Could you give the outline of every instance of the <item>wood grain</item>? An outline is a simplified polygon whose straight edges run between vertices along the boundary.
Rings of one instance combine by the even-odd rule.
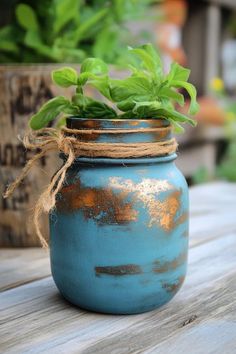
[[[1,196],[7,185],[16,179],[26,162],[32,156],[32,152],[25,150],[19,137],[23,137],[28,128],[28,123],[30,118],[41,106],[44,103],[55,96],[62,95],[69,97],[74,92],[74,88],[62,88],[54,85],[51,79],[51,71],[60,68],[64,64],[50,64],[46,65],[41,64],[37,65],[0,65],[0,122],[1,126],[0,135],[0,163],[1,167],[0,176],[0,191]],[[43,158],[38,162],[27,176],[24,181],[14,193],[13,196],[7,199],[0,198],[0,247],[13,247],[40,246],[32,221],[32,212],[39,195],[49,183],[51,178],[61,164],[57,153],[51,152],[47,157]],[[48,228],[47,217],[45,217],[43,223],[43,232],[47,238]],[[74,65],[75,70],[79,70],[79,65]],[[95,97],[95,90],[91,92]]]
[[[45,250],[41,248],[31,248],[23,249],[0,249],[0,257],[1,261],[0,272],[0,291],[6,290],[30,282],[34,280],[40,279],[50,275],[49,256],[48,250]]]
[[[26,152],[18,136],[23,137],[25,132],[28,128],[28,122],[30,118],[44,102],[56,95],[66,93],[65,90],[58,88],[52,84],[50,74],[51,70],[58,68],[58,65],[46,65],[16,66],[2,65],[0,68],[0,121],[1,125],[0,136],[0,162],[1,166],[0,179],[0,190],[1,196],[6,186],[14,180],[19,175],[20,171],[32,154],[30,151]],[[47,158],[43,158],[35,167],[16,191],[12,197],[7,199],[0,198],[0,247],[11,247],[38,246],[39,242],[36,236],[32,220],[32,211],[39,194],[50,181],[51,176],[55,173],[58,165],[56,154],[51,154]],[[43,230],[44,234],[48,234],[47,219],[43,223]]]
[[[235,200],[236,192],[236,184],[224,182],[215,182],[197,186],[190,188],[190,247],[192,247],[218,237],[222,237],[228,233],[236,233],[236,222],[235,218],[236,212],[236,204]]]

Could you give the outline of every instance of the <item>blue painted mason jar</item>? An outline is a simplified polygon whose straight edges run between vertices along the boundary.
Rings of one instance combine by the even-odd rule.
[[[98,312],[117,314],[131,314],[145,312],[159,307],[166,303],[176,294],[184,280],[186,272],[188,245],[188,188],[184,177],[175,165],[176,153],[164,156],[141,158],[118,159],[112,158],[93,158],[79,157],[67,172],[66,182],[57,197],[56,207],[50,215],[50,247],[52,275],[57,286],[63,296],[72,303],[82,308]],[[138,128],[162,127],[170,124],[165,120],[160,119],[132,120],[83,119],[72,117],[67,120],[67,127],[77,129],[116,129],[120,132],[116,134],[83,134],[87,141],[106,142],[150,142],[170,139],[171,132],[143,132]],[[121,132],[126,129],[135,129],[133,133]]]

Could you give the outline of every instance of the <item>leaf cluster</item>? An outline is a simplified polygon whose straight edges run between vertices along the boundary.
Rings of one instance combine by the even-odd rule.
[[[39,129],[45,126],[52,120],[56,118],[62,113],[83,118],[130,119],[157,118],[161,118],[169,120],[179,132],[183,131],[181,124],[187,122],[194,126],[196,122],[189,117],[177,111],[175,107],[176,104],[183,106],[185,101],[183,94],[179,92],[179,89],[185,89],[190,98],[189,114],[194,115],[198,109],[198,105],[196,99],[196,88],[188,81],[190,70],[181,66],[176,63],[172,63],[170,70],[168,74],[163,74],[162,62],[158,54],[151,44],[146,44],[136,48],[129,48],[129,53],[137,59],[135,65],[127,65],[131,72],[128,77],[121,79],[114,79],[109,76],[108,67],[106,63],[100,59],[96,58],[88,58],[83,61],[79,73],[74,69],[70,67],[65,67],[52,72],[52,78],[55,83],[62,87],[66,87],[75,86],[75,93],[70,100],[62,96],[56,97],[46,103],[31,119],[30,124],[32,129]],[[111,105],[105,103],[84,95],[84,88],[88,85],[98,91]]]
[[[136,16],[144,11],[150,0],[137,1],[115,0],[84,1],[82,0],[42,0],[38,1],[26,0],[27,3],[21,3],[16,5],[14,19],[12,23],[0,29],[0,63],[23,62],[28,63],[71,62],[80,63],[86,56],[93,56],[101,58],[110,63],[116,63],[122,60],[124,53],[124,49],[125,38],[128,37],[128,31],[125,26],[126,21]]]

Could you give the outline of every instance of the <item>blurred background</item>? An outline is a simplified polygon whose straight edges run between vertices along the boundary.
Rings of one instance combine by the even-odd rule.
[[[50,0],[32,1],[0,0],[0,117],[1,125],[0,136],[1,192],[8,181],[15,178],[30,156],[30,152],[26,152],[17,137],[25,131],[30,116],[47,100],[58,94],[69,95],[61,89],[53,86],[50,77],[51,70],[69,63],[78,68],[82,60],[89,56],[99,57],[110,63],[112,71],[122,76],[122,68],[127,59],[127,45],[133,46],[151,41],[161,53],[166,71],[173,60],[191,69],[190,81],[197,87],[200,110],[196,117],[198,124],[197,128],[187,127],[184,135],[177,137],[180,144],[177,163],[185,175],[190,185],[219,180],[236,181],[236,0],[164,0],[160,1],[140,0],[87,1],[77,0]],[[26,222],[32,212],[33,206],[39,192],[48,182],[55,169],[55,155],[44,159],[9,200],[1,199],[0,228],[0,246],[32,246],[39,245],[31,224]]]

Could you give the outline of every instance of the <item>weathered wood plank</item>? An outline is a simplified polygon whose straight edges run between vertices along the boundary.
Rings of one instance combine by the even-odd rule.
[[[1,112],[0,119],[1,125],[0,138],[1,136],[0,146],[1,156],[0,191],[1,195],[7,184],[11,182],[19,175],[20,171],[32,154],[30,151],[26,152],[18,136],[23,136],[28,126],[29,117],[47,100],[58,94],[64,94],[65,90],[54,87],[51,82],[50,71],[60,66],[51,64],[49,65],[15,66],[4,65],[0,66],[0,88],[1,92],[0,101],[0,108]],[[39,242],[36,236],[32,221],[32,211],[39,193],[50,180],[50,176],[54,173],[57,168],[58,163],[54,153],[46,158],[41,159],[10,199],[0,199],[0,245],[5,247],[20,246],[38,246]],[[46,217],[42,227],[45,234],[47,233],[47,224]]]
[[[0,257],[1,261],[0,272],[0,291],[12,288],[50,275],[50,267],[49,262],[48,251],[41,248],[29,248],[25,249],[0,249]]]
[[[213,183],[208,183],[191,187],[190,190],[190,198],[191,216],[196,216],[194,215],[201,213],[203,216],[206,212],[221,211],[226,209],[230,210],[232,208],[236,208],[235,203],[236,183],[222,182],[215,182]]]
[[[0,162],[1,166],[0,177],[0,193],[2,194],[7,184],[11,183],[19,174],[28,159],[32,156],[32,152],[26,151],[22,143],[18,138],[19,135],[23,137],[28,126],[29,119],[39,108],[44,102],[53,97],[59,95],[72,96],[73,88],[67,89],[54,85],[51,79],[50,71],[60,68],[64,64],[36,64],[34,65],[0,65],[0,121],[1,125],[0,136]],[[58,158],[58,154],[52,152],[40,160],[34,167],[24,181],[15,192],[13,196],[7,199],[0,198],[0,247],[10,247],[39,246],[40,243],[36,235],[32,220],[32,211],[39,194],[50,181],[51,176],[56,172],[61,163]],[[47,236],[48,230],[46,216],[42,225],[44,234]],[[96,98],[97,92],[88,87],[88,91]],[[79,65],[75,64],[74,68],[79,71]]]
[[[196,186],[190,188],[190,246],[195,246],[198,244],[203,243],[215,238],[222,237],[226,234],[236,232],[236,222],[235,218],[236,212],[236,204],[235,200],[236,190],[236,184],[224,182],[217,182]]]
[[[231,306],[227,306],[228,315],[223,317],[223,319],[218,316],[213,318],[209,315],[209,320],[204,321],[203,323],[185,328],[177,333],[171,338],[147,351],[145,350],[141,353],[150,354],[166,354],[170,353],[179,354],[185,353],[204,354],[202,353],[213,354],[221,353],[230,354],[236,352],[236,343],[235,338],[236,332],[235,323],[235,319],[231,320],[230,311],[235,311],[235,306],[233,307],[231,302]]]
[[[235,255],[236,239],[235,234],[230,234],[190,249],[188,277],[181,291],[170,303],[159,310],[140,315],[128,316],[116,316],[88,313],[71,306],[60,298],[51,278],[41,280],[4,292],[0,296],[1,321],[2,325],[1,336],[1,351],[9,353],[106,353],[112,354],[119,353],[141,353],[155,347],[174,335],[185,331],[184,327],[192,328],[196,325],[203,324],[210,319],[215,321],[226,315],[226,320],[232,322],[235,311],[235,306],[232,300],[236,293],[236,285],[233,281],[235,274],[236,259]],[[211,336],[212,340],[218,341],[219,333],[216,326],[213,334]],[[197,316],[196,320],[186,326],[182,325],[193,315]],[[223,347],[219,347],[219,351],[214,353],[223,353]],[[229,332],[229,340],[227,345],[231,345],[231,336]],[[211,348],[216,348],[215,341]]]

